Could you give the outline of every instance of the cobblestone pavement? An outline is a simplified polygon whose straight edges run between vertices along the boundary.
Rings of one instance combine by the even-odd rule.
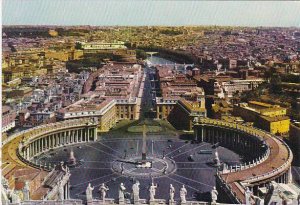
[[[149,198],[148,187],[151,182],[150,176],[147,178],[137,178],[123,176],[119,173],[114,172],[111,167],[114,160],[124,158],[126,149],[126,155],[141,155],[141,150],[142,140],[140,135],[140,138],[132,139],[117,138],[111,139],[104,139],[100,141],[57,149],[49,153],[46,153],[38,158],[40,160],[55,163],[68,160],[70,150],[73,149],[77,161],[82,161],[82,165],[76,167],[71,169],[71,188],[70,192],[72,198],[85,198],[85,190],[89,182],[95,187],[93,194],[95,198],[100,197],[98,190],[101,183],[106,183],[109,187],[108,197],[117,198],[117,194],[118,187],[121,182],[125,183],[128,192],[132,192],[131,188],[136,179],[140,181],[140,186],[141,198]],[[168,199],[169,195],[169,184],[172,183],[176,190],[175,198],[179,199],[179,191],[182,184],[186,185],[188,192],[187,198],[191,199],[196,197],[200,200],[209,200],[208,192],[212,189],[215,184],[215,169],[206,163],[212,161],[213,154],[199,154],[199,150],[211,150],[211,145],[207,143],[194,144],[186,140],[171,138],[163,139],[158,136],[152,138],[148,135],[147,144],[148,155],[152,154],[152,139],[154,139],[153,148],[153,154],[162,156],[164,152],[168,158],[175,160],[177,168],[175,172],[171,174],[152,179],[158,185],[157,194],[157,198]],[[240,157],[231,151],[219,146],[218,150],[221,161],[226,162],[231,165],[240,161]],[[193,155],[192,159],[190,159],[190,155]]]

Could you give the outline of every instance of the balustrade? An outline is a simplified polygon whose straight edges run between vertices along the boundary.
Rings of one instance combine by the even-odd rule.
[[[33,167],[43,167],[47,170],[52,164],[44,165],[36,164],[31,161],[33,158],[45,151],[49,151],[51,149],[57,148],[67,144],[71,144],[89,142],[91,139],[96,140],[97,130],[97,123],[88,119],[75,119],[77,120],[72,120],[54,123],[40,126],[12,135],[2,144],[6,144],[14,139],[18,138],[23,139],[17,150],[17,155],[21,161],[22,161]]]
[[[241,182],[239,177],[235,183],[239,183],[243,186],[249,184],[253,186],[265,185],[268,181],[276,179],[278,182],[285,183],[291,182],[291,164],[293,157],[291,150],[284,141],[276,136],[259,129],[233,123],[229,123],[218,120],[201,118],[194,123],[194,129],[197,130],[197,139],[201,141],[215,142],[211,137],[215,138],[218,141],[232,148],[239,147],[243,150],[249,149],[251,153],[253,153],[258,150],[261,146],[265,148],[263,155],[258,156],[251,162],[229,167],[225,165],[225,169],[217,173],[217,177],[222,185],[223,189],[232,196],[236,196],[236,193],[228,183],[227,185],[226,178],[233,172],[240,172],[243,176],[243,170],[246,170],[250,168],[254,168],[259,165],[262,166],[265,161],[269,159],[267,167],[269,167],[272,162],[283,158],[277,154],[287,152],[287,156],[285,156],[285,161],[280,166],[273,168],[269,171],[262,172],[256,176],[251,175]],[[210,129],[219,130],[225,134],[221,135],[224,139],[219,140],[219,134],[216,136],[210,136]],[[274,152],[275,143],[277,144],[279,150]],[[274,159],[270,159],[271,154]],[[232,133],[229,137],[228,133]],[[269,148],[272,144],[272,149]],[[223,179],[223,174],[226,174]]]

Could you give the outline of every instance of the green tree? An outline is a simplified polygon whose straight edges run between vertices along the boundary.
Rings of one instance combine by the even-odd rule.
[[[75,48],[76,49],[82,49],[82,47],[81,43],[77,42],[76,41]]]
[[[137,59],[146,59],[147,57],[147,55],[145,51],[140,49],[136,49],[136,55]]]

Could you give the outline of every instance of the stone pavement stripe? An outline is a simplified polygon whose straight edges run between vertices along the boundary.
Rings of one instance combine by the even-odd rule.
[[[90,147],[94,149],[104,153],[111,156],[116,159],[121,158],[119,157],[114,155],[106,152],[104,151],[89,145],[85,145],[85,146]]]
[[[103,178],[108,177],[116,174],[114,173],[110,173],[112,174],[105,175],[98,178],[97,178],[87,181],[74,185],[70,185],[73,187],[76,187],[90,182]]]
[[[196,191],[200,191],[199,190],[191,186],[185,184],[179,181],[168,176],[165,176],[168,178],[176,182],[186,186],[187,187],[188,187]]]
[[[174,158],[186,153],[187,153],[193,150],[197,149],[206,145],[207,144],[203,144],[194,148],[181,153],[174,156],[172,157]]]
[[[172,151],[166,154],[166,156],[180,149],[181,149],[186,146],[190,144],[188,143],[184,143],[183,145]]]
[[[187,180],[189,180],[199,184],[207,186],[212,188],[214,187],[205,183],[200,182],[186,177],[176,174],[173,175],[186,179]]]
[[[119,153],[120,155],[124,155],[122,153],[117,150],[114,149],[109,146],[102,143],[98,141],[97,143],[103,146],[108,148],[113,151]]]

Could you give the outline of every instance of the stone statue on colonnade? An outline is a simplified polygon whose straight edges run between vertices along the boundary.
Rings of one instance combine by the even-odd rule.
[[[153,184],[155,183],[152,183],[149,189],[150,197],[150,201],[154,201],[155,199],[156,191],[157,187],[158,186]]]
[[[27,181],[25,181],[25,184],[23,189],[24,201],[29,201],[30,199],[30,191],[29,182]]]
[[[185,186],[184,184],[180,190],[180,199],[181,203],[186,203],[186,199],[187,191],[185,187]]]
[[[102,183],[99,189],[101,196],[101,200],[102,198],[103,202],[105,202],[106,194],[109,189],[104,183]]]
[[[169,202],[172,203],[174,202],[175,189],[173,185],[171,184],[170,183],[170,188],[169,193],[170,191],[170,197]]]
[[[121,183],[119,189],[119,204],[123,203],[121,204],[123,204],[125,199],[125,192],[126,188],[123,183]]]
[[[87,202],[92,201],[93,200],[92,196],[92,192],[94,189],[95,188],[91,186],[91,183],[89,183],[87,188],[86,191],[86,196]]]
[[[216,204],[218,196],[218,190],[217,192],[216,187],[213,187],[213,190],[211,192],[212,203]]]
[[[58,191],[58,199],[59,201],[63,201],[64,199],[64,187],[61,180],[60,179],[57,183]]]
[[[140,184],[139,181],[137,181],[133,184],[132,188],[133,192],[133,200],[135,204],[138,203],[140,198],[139,199],[140,186],[139,188]]]
[[[250,205],[251,203],[251,197],[252,193],[249,188],[250,187],[247,187],[245,193],[245,199],[246,205]]]

